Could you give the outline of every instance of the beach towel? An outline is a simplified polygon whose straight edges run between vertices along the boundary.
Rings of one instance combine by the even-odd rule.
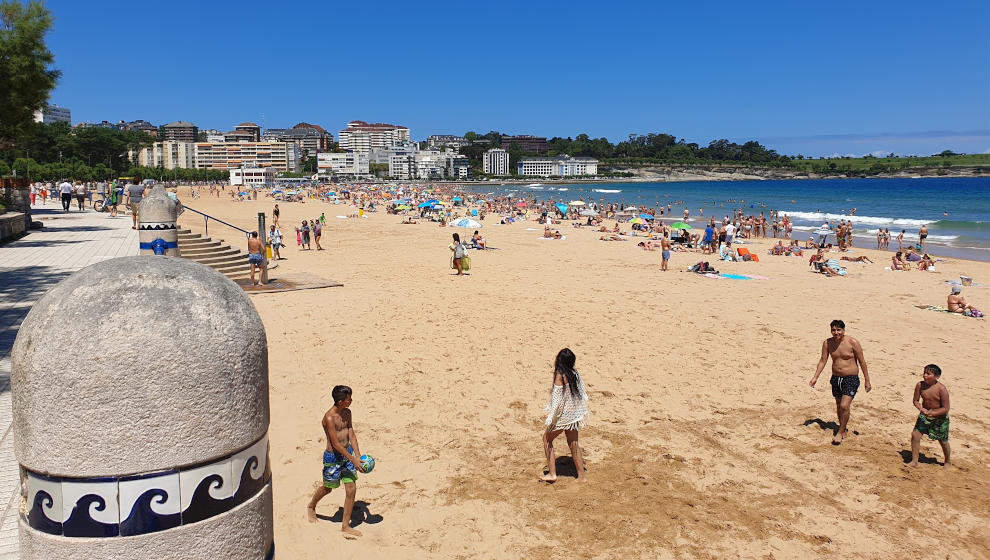
[[[542,236],[537,239],[548,240],[556,240],[558,239],[551,237],[550,238],[542,237]],[[559,240],[562,240],[566,239],[566,236],[561,236]]]

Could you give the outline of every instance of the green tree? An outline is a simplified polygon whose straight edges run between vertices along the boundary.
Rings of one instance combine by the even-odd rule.
[[[317,173],[317,157],[313,156],[308,158],[304,164],[302,171],[305,173]]]
[[[34,0],[24,4],[16,0],[2,0],[0,4],[0,85],[0,142],[0,147],[11,144],[24,128],[33,122],[34,113],[46,105],[49,95],[60,75],[59,71],[49,67],[55,59],[44,43],[44,37],[54,21],[42,3]]]
[[[11,169],[10,168],[6,162],[2,160],[0,160],[0,177],[9,175],[11,173]]]

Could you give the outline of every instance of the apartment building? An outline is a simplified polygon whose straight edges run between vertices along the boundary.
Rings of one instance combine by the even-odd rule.
[[[408,127],[384,123],[369,123],[362,121],[351,121],[344,130],[339,131],[338,142],[341,149],[355,152],[368,153],[374,148],[382,148],[410,140],[410,132]]]
[[[202,169],[232,169],[246,167],[272,168],[276,171],[298,172],[301,167],[298,147],[292,142],[231,142],[215,143],[196,143],[196,154],[195,167]]]
[[[543,137],[539,137],[530,135],[517,135],[515,136],[503,136],[501,139],[501,144],[503,148],[507,148],[513,143],[518,143],[523,152],[539,154],[548,152],[547,138]]]
[[[551,158],[522,158],[517,165],[517,171],[519,175],[525,175],[546,177],[553,176],[578,176],[597,175],[598,159],[583,157],[572,157],[563,155]]]
[[[289,129],[266,129],[261,138],[266,141],[295,142],[299,148],[303,158],[315,157],[319,152],[328,150],[332,141],[332,136],[319,126],[306,123],[300,123]]]
[[[468,178],[470,174],[470,163],[469,158],[452,151],[427,150],[417,151],[419,150],[391,156],[389,162],[389,176],[398,179],[436,179],[448,177],[453,178]]]
[[[63,122],[71,124],[71,111],[70,109],[53,105],[48,105],[34,113],[34,120],[41,123],[48,124],[56,122]]]
[[[460,148],[470,145],[470,143],[466,138],[452,135],[432,135],[428,137],[428,147],[432,149],[443,148]]]
[[[182,142],[196,142],[198,135],[198,127],[190,122],[178,121],[164,125],[165,135],[164,140]]]
[[[403,141],[387,147],[379,148],[373,148],[368,152],[371,164],[389,164],[392,156],[401,155],[408,155],[418,151],[418,147],[416,143]]]
[[[319,178],[325,180],[329,180],[334,176],[357,177],[363,177],[370,174],[370,167],[368,154],[356,152],[338,153],[321,152],[316,155],[317,159],[317,166]]]
[[[133,162],[135,157],[139,166],[155,168],[160,167],[167,169],[189,169],[195,167],[196,147],[195,143],[188,142],[161,141],[163,142],[155,142],[150,146],[143,148],[136,153],[128,152]]]
[[[234,128],[235,131],[249,134],[250,138],[246,141],[259,142],[261,139],[261,127],[255,123],[249,122],[245,122],[238,125]]]
[[[509,175],[510,161],[509,155],[506,150],[499,148],[493,148],[485,152],[483,156],[483,170],[485,174],[492,175]]]

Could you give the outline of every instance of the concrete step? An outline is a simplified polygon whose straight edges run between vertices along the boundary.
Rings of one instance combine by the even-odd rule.
[[[185,233],[181,233],[177,235],[179,240],[184,240],[203,239],[201,234]]]
[[[177,233],[181,235],[182,234],[186,234],[191,233],[191,230],[187,229],[177,229]]]
[[[202,238],[204,239],[185,240],[179,239],[178,242],[180,249],[184,247],[193,248],[197,248],[218,247],[222,243],[218,241],[213,241],[209,238]]]
[[[232,262],[212,264],[206,264],[211,267],[221,272],[240,270],[246,268],[249,270],[250,265],[245,255],[244,260],[237,262]]]
[[[193,261],[210,266],[217,264],[229,263],[234,262],[243,263],[247,258],[245,254],[238,251],[238,252],[223,256],[209,257],[203,257],[189,258]]]
[[[199,251],[191,251],[188,253],[183,253],[183,256],[195,260],[230,256],[242,253],[240,250],[231,248],[227,246],[210,251],[203,250]]]
[[[219,246],[198,247],[196,246],[186,247],[180,246],[180,251],[183,257],[190,256],[188,257],[211,255],[228,251],[235,250],[228,245],[221,245]]]

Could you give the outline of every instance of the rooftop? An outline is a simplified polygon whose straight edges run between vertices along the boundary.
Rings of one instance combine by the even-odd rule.
[[[347,128],[355,129],[381,129],[385,128],[392,129],[406,129],[409,127],[385,123],[368,123],[364,121],[356,120],[348,123]]]
[[[261,128],[257,124],[250,122],[245,122],[240,124],[235,127],[250,127]]]
[[[192,127],[197,126],[192,123],[187,122],[183,121],[177,121],[175,122],[164,125],[166,129],[167,128]]]

